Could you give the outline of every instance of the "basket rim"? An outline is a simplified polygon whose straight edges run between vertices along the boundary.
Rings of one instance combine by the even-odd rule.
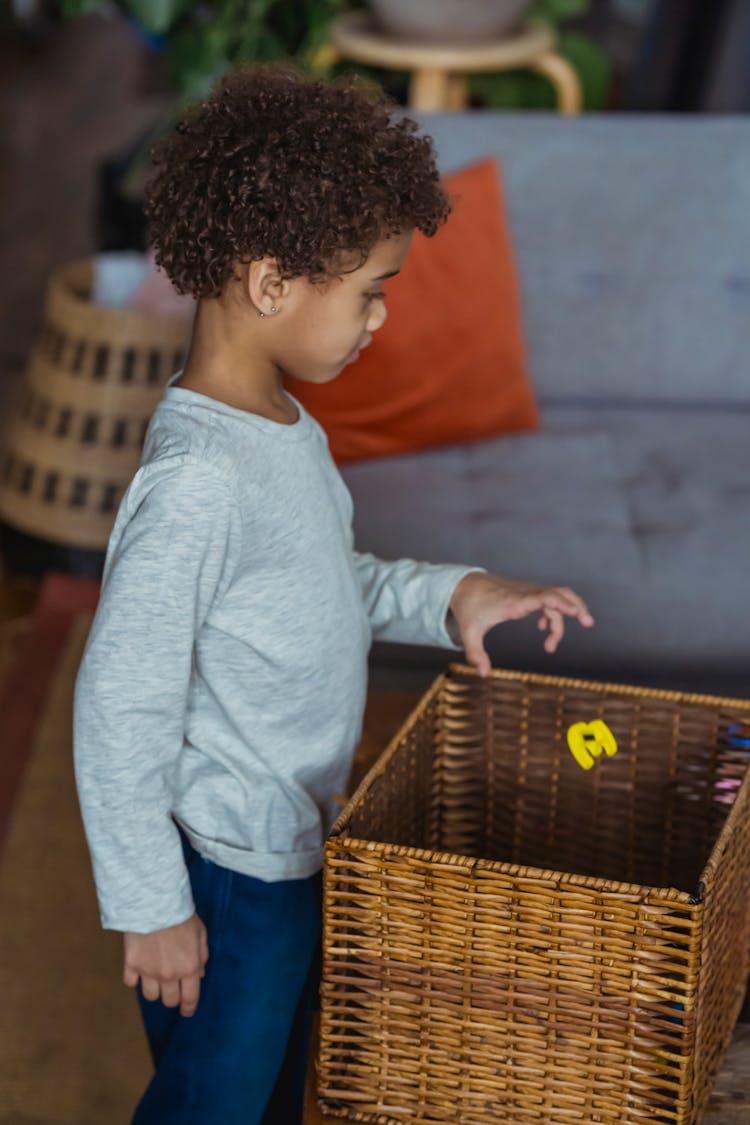
[[[699,890],[701,896],[706,885],[713,880],[718,869],[721,855],[728,845],[736,829],[742,818],[748,815],[748,806],[750,802],[750,767],[749,765],[726,819],[701,871]]]
[[[179,313],[148,312],[127,307],[121,308],[93,303],[91,298],[94,276],[96,253],[64,261],[52,269],[48,277],[45,313],[59,312],[62,323],[80,321],[91,334],[92,338],[104,338],[108,321],[126,327],[135,332],[173,331],[178,335],[183,334],[190,323],[191,316],[189,312]]]
[[[385,849],[395,857],[412,859],[480,871],[545,881],[557,885],[578,886],[601,893],[641,899],[656,897],[694,908],[702,904],[705,887],[716,870],[719,858],[750,800],[750,767],[746,773],[726,820],[702,868],[695,893],[680,890],[676,888],[627,883],[603,878],[457,854],[344,835],[352,810],[372,784],[386,769],[404,738],[447,684],[459,678],[495,679],[561,687],[582,688],[596,691],[680,702],[750,708],[750,699],[640,687],[632,685],[554,676],[504,668],[493,668],[487,677],[481,677],[476,668],[465,663],[450,662],[445,672],[439,674],[364,777],[334,822],[325,844],[326,853],[355,848],[377,853]]]
[[[624,695],[633,695],[653,699],[702,704],[740,706],[750,709],[750,698],[740,697],[729,697],[667,689],[651,688],[617,682],[595,681],[574,677],[563,677],[540,673],[535,673],[505,668],[493,668],[488,678],[525,682],[551,686],[582,688],[599,692],[613,692]],[[451,662],[445,674],[446,680],[450,680],[457,674],[474,678],[481,678],[477,669],[470,665],[459,662]]]
[[[444,684],[448,682],[448,675],[441,672],[413,710],[394,734],[384,750],[369,769],[335,820],[328,834],[329,841],[340,834],[349,818],[352,807],[356,804],[372,782],[384,771],[386,766],[395,753],[402,739],[416,724],[433,700],[440,692]]]
[[[599,876],[593,876],[466,856],[453,852],[431,851],[427,849],[372,840],[340,834],[327,840],[325,850],[331,854],[342,851],[361,850],[382,855],[384,849],[395,858],[416,860],[427,863],[466,869],[470,877],[479,871],[545,883],[556,888],[577,886],[601,895],[645,903],[653,898],[681,904],[695,911],[703,905],[701,896],[672,887],[620,882]]]

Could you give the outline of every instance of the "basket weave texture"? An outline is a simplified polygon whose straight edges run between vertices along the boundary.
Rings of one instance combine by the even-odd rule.
[[[181,365],[190,325],[184,316],[142,313],[92,304],[93,260],[83,259],[62,265],[50,276],[42,328],[29,358],[16,407],[7,425],[0,474],[0,517],[17,530],[65,546],[105,551],[121,498],[140,464],[142,446],[150,418],[162,395],[168,377]]]
[[[483,680],[469,667],[454,665],[439,677],[338,818],[327,844],[319,1094],[324,1112],[364,1122],[482,1125],[696,1124],[736,1022],[747,979],[750,932],[749,702],[498,671]],[[619,752],[583,772],[569,751],[565,735],[570,724],[603,718],[617,739]]]

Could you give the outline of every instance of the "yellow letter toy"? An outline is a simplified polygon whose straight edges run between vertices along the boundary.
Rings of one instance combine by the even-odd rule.
[[[610,757],[617,753],[618,748],[614,736],[607,725],[601,720],[597,719],[589,723],[579,722],[570,726],[567,733],[567,740],[569,748],[575,759],[583,769],[588,770],[592,768],[595,758],[599,757],[603,751]]]

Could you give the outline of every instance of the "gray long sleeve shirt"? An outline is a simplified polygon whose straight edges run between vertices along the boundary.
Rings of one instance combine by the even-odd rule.
[[[151,421],[140,468],[123,498],[109,543],[101,596],[76,684],[74,722],[75,772],[104,927],[145,933],[184,921],[194,908],[175,820],[201,855],[227,868],[269,881],[307,877],[322,867],[323,841],[335,814],[335,796],[344,791],[361,726],[366,693],[367,655],[372,638],[456,647],[445,626],[449,601],[457,583],[472,567],[383,560],[353,550],[351,498],[329,453],[324,432],[300,404],[297,423],[282,425],[186,389],[169,386]]]

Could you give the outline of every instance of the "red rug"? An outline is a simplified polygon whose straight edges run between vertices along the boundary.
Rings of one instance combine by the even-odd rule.
[[[0,848],[5,839],[15,798],[20,788],[33,744],[33,734],[67,640],[72,623],[80,612],[92,612],[97,606],[100,583],[57,573],[45,577],[29,629],[22,638],[11,666],[0,687],[0,730],[2,745],[0,760]]]

